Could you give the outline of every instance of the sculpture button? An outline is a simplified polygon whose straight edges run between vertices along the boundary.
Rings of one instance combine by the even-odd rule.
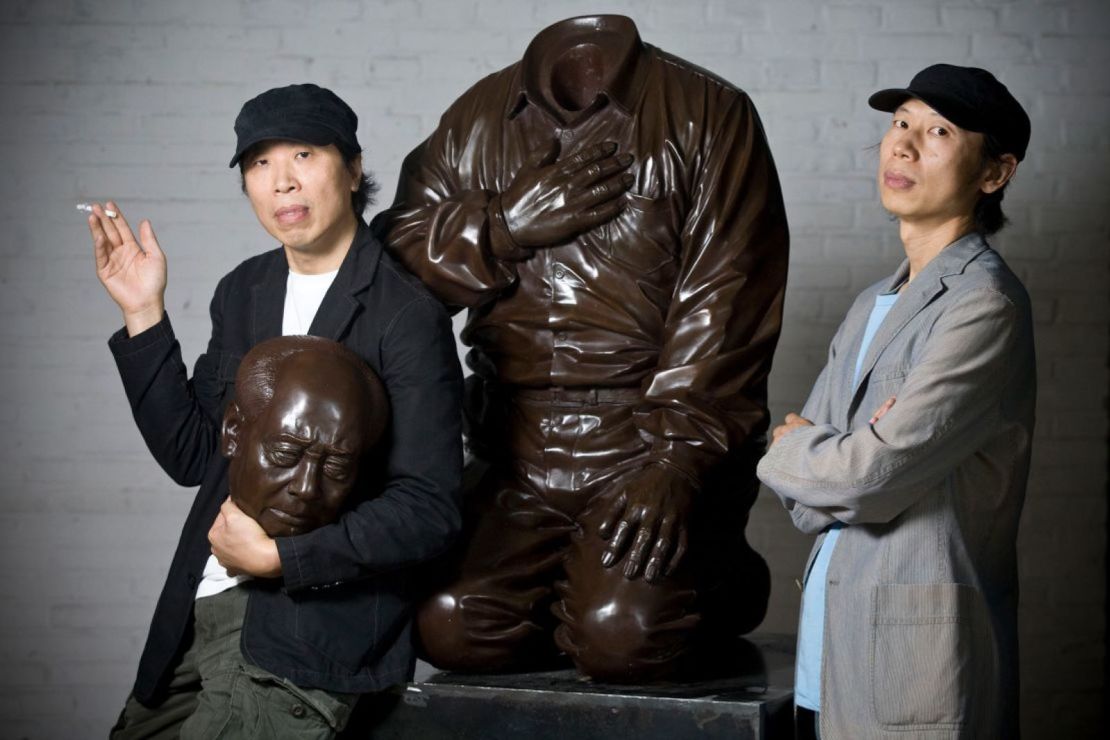
[[[563,279],[565,276],[565,270],[561,267],[556,267],[554,272],[554,276],[558,279]]]
[[[304,706],[300,704],[296,704],[290,709],[291,713],[294,717],[301,718],[305,716],[306,710]]]

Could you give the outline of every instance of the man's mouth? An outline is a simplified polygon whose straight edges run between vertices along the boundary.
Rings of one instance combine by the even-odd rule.
[[[274,212],[274,217],[281,225],[292,225],[300,222],[307,218],[310,209],[306,206],[300,205],[283,207]]]
[[[914,180],[903,174],[892,171],[887,171],[883,173],[883,182],[886,187],[898,190],[907,190],[916,184]]]

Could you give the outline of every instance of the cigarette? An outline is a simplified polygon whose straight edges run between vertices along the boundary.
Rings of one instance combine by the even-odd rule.
[[[76,206],[77,210],[92,214],[94,211],[92,205],[87,203],[78,203]],[[117,218],[118,214],[116,211],[108,209],[103,209],[106,216],[113,219]]]

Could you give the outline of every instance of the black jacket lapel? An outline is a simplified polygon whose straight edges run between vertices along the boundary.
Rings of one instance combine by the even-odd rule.
[[[266,269],[260,281],[251,286],[251,347],[266,339],[281,336],[288,271],[288,266],[283,247],[268,253]]]
[[[364,308],[365,291],[372,282],[381,256],[381,246],[366,223],[361,222],[350,249],[340,267],[335,279],[325,295],[309,329],[310,334],[340,341],[353,320]]]

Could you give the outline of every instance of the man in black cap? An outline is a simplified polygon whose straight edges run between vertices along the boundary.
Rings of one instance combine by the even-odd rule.
[[[878,186],[883,207],[898,218],[906,259],[893,275],[862,291],[832,341],[827,362],[800,414],[791,414],[774,430],[772,446],[757,468],[760,479],[780,497],[800,531],[819,535],[807,568],[800,624],[795,689],[798,738],[1018,737],[1017,581],[1016,541],[1029,464],[1036,385],[1030,302],[1023,285],[985,239],[1003,226],[1002,194],[1029,145],[1030,121],[1021,106],[998,80],[985,70],[937,64],[918,73],[907,88],[882,90],[870,98],[871,107],[893,114],[880,146]]]
[[[164,304],[167,264],[149,221],[141,222],[137,240],[117,204],[95,205],[89,218],[99,279],[122,310],[125,326],[109,340],[139,429],[158,462],[180,485],[200,485],[154,615],[132,694],[112,734],[115,738],[331,737],[344,726],[358,696],[410,678],[414,663],[409,634],[409,605],[414,595],[410,567],[444,551],[459,528],[460,414],[461,377],[448,315],[417,281],[384,252],[361,217],[374,186],[362,171],[355,113],[333,93],[311,84],[272,89],[247,102],[236,120],[237,147],[230,166],[240,166],[242,186],[261,225],[281,246],[246,261],[221,280],[211,303],[212,337],[189,379]],[[275,538],[228,499],[228,462],[220,453],[221,417],[232,398],[238,362],[255,345],[273,336],[307,333],[337,340],[367,362],[383,382],[391,410],[380,477],[360,481],[336,522]],[[264,450],[273,466],[289,455],[280,441]],[[324,477],[342,468],[322,461],[305,469]],[[291,443],[315,449],[310,439]]]

